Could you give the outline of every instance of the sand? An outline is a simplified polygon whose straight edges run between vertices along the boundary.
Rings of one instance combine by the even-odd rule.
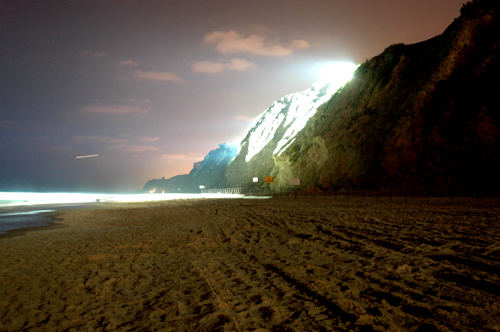
[[[119,330],[226,331],[267,330],[279,331],[394,330],[446,331],[467,330],[500,330],[500,206],[495,200],[477,205],[470,200],[427,204],[421,201],[391,203],[330,197],[326,199],[220,200],[169,201],[164,203],[112,204],[96,205],[92,208],[63,212],[56,226],[0,237],[0,330]]]

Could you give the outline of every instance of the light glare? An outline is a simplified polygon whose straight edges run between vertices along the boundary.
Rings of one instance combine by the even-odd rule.
[[[312,88],[299,92],[289,94],[276,101],[262,114],[249,135],[247,153],[244,160],[248,162],[264,148],[270,141],[274,139],[276,132],[281,126],[286,129],[284,133],[274,149],[273,154],[280,156],[294,141],[297,134],[304,128],[308,121],[316,112],[318,107],[327,101],[352,78],[354,72],[358,66],[351,62],[330,62],[319,66],[318,74],[322,77],[322,80],[314,84]]]
[[[72,193],[41,193],[19,192],[0,192],[0,207],[17,206],[42,205],[47,204],[77,204],[84,203],[107,202],[121,203],[134,202],[163,201],[167,200],[184,199],[231,198],[243,198],[245,195],[237,194],[177,194],[172,193],[158,194],[126,194]]]
[[[319,67],[318,74],[321,81],[326,82],[330,82],[335,83],[342,86],[349,81],[352,77],[354,72],[358,66],[351,62],[333,62],[327,63]]]

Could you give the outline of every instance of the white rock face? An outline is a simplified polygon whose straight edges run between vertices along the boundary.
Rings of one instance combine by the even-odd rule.
[[[266,146],[275,136],[278,129],[282,126],[285,131],[273,152],[274,155],[281,155],[293,142],[297,134],[303,129],[307,122],[316,112],[318,107],[326,102],[342,87],[351,79],[353,73],[358,66],[351,64],[348,66],[344,65],[342,72],[335,76],[335,72],[332,79],[314,84],[312,88],[287,95],[276,101],[260,116],[258,121],[250,131],[247,142],[244,140],[241,145],[248,143],[248,151],[244,161],[248,162]]]

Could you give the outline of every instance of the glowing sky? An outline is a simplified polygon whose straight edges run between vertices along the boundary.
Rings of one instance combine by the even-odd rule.
[[[318,71],[325,63],[348,60],[359,63],[379,53],[390,44],[418,42],[441,33],[459,13],[464,0],[327,0],[315,1],[293,0],[133,1],[119,0],[97,1],[8,1],[0,3],[0,190],[49,190],[108,191],[140,189],[147,179],[171,176],[189,171],[193,163],[223,142],[239,142],[255,117],[284,95],[309,88],[322,77]],[[99,155],[92,158],[74,158],[89,155]]]

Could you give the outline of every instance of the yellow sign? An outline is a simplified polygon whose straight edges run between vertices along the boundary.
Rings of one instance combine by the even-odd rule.
[[[264,183],[273,183],[274,181],[274,177],[272,176],[267,176],[269,177],[264,177]]]

